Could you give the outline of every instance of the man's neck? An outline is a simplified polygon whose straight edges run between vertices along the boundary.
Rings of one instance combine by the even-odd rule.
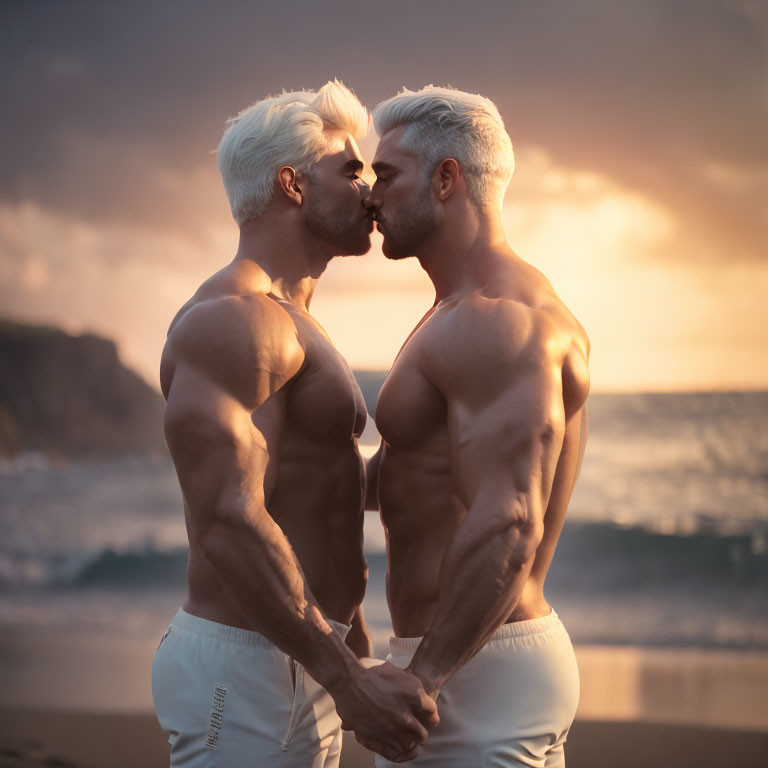
[[[317,282],[333,255],[327,246],[323,246],[304,234],[298,222],[285,221],[285,217],[272,216],[267,212],[255,220],[241,225],[238,249],[234,261],[250,261],[259,266],[266,274],[271,282],[270,292],[279,299],[290,303],[303,310],[308,310]]]
[[[422,267],[428,274],[435,288],[436,296],[435,303],[464,295],[470,292],[487,281],[494,266],[510,252],[502,226],[500,213],[482,213],[473,208],[462,215],[448,218],[446,223],[417,256]]]

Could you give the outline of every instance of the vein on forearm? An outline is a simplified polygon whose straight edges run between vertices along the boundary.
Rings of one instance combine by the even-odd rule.
[[[498,502],[493,510],[471,509],[467,520],[458,531],[445,556],[441,568],[439,605],[435,619],[410,664],[413,670],[424,669],[425,675],[439,684],[470,659],[514,610],[532,565],[541,534],[536,513],[528,507],[533,503],[529,494],[519,494],[508,509]],[[483,521],[482,526],[472,525],[479,520]]]

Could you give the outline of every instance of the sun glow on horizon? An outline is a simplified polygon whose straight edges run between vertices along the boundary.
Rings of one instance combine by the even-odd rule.
[[[592,338],[592,391],[758,388],[768,387],[768,318],[763,298],[768,292],[768,264],[697,264],[693,258],[673,258],[676,249],[692,247],[673,212],[655,200],[596,172],[559,167],[545,150],[535,147],[517,147],[517,169],[505,201],[502,218],[511,245],[520,256],[542,270]],[[177,229],[77,220],[27,201],[14,205],[0,203],[0,281],[4,311],[22,320],[59,325],[72,332],[91,331],[117,340],[124,360],[156,387],[159,358],[169,320],[203,280],[230,260],[237,247],[237,229],[218,208],[199,235]],[[405,338],[435,300],[431,283],[414,258],[392,263],[383,257],[377,232],[368,256],[333,260],[319,284],[311,309],[353,368],[388,369]],[[370,136],[360,142],[365,158],[371,160],[376,138]],[[195,183],[201,184],[201,171],[194,169]]]

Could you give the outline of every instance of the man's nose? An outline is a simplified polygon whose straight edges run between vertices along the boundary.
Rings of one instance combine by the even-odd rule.
[[[378,200],[374,198],[372,193],[373,191],[371,187],[367,187],[367,190],[362,195],[362,201],[365,208],[372,212],[372,211],[376,210],[379,206]]]

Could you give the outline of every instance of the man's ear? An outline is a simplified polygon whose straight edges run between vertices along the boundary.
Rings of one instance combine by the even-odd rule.
[[[282,166],[278,172],[278,183],[283,193],[292,201],[301,206],[303,199],[303,195],[300,187],[297,182],[297,172],[290,166]]]
[[[437,192],[438,199],[442,201],[447,200],[457,187],[458,181],[461,175],[461,170],[456,160],[452,158],[447,158],[440,163],[436,169],[437,181],[439,186]]]

